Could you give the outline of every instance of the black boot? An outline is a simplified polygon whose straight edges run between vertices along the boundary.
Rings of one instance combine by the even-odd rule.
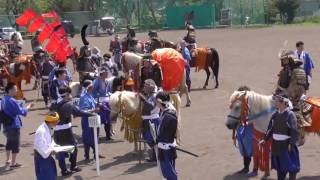
[[[244,168],[237,172],[237,174],[247,174],[249,171],[249,167],[251,162],[251,158],[249,157],[243,157],[244,164]]]
[[[156,162],[157,161],[156,156],[156,154],[154,149],[153,146],[149,153],[149,159],[146,161],[151,162]]]
[[[291,173],[290,171],[289,176],[289,180],[296,180],[296,173]]]

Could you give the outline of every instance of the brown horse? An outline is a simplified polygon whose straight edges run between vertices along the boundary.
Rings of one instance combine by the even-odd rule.
[[[28,84],[29,84],[31,80],[32,76],[36,77],[37,73],[37,69],[36,65],[32,59],[32,55],[21,55],[23,56],[18,56],[13,63],[7,64],[2,64],[2,73],[1,78],[6,79],[10,82],[15,83],[17,87],[18,91],[16,98],[18,99],[22,99],[24,98],[22,90],[22,81],[25,80],[27,85]]]
[[[219,56],[217,50],[213,48],[197,48],[191,50],[192,60],[190,63],[190,66],[196,68],[196,71],[203,69],[206,71],[206,75],[207,75],[205,83],[203,87],[204,88],[206,88],[208,86],[208,82],[210,75],[210,71],[209,69],[210,67],[213,72],[213,73],[215,80],[216,83],[215,88],[218,88],[219,84],[218,76],[219,74]]]
[[[145,43],[144,41],[136,40],[132,40],[135,42],[133,42],[135,47],[134,52],[143,54],[145,49]],[[128,41],[125,37],[121,42],[122,49],[122,53],[129,51],[133,51],[129,49]]]

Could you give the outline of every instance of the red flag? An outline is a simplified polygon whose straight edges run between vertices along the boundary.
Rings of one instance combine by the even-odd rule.
[[[66,62],[67,58],[67,52],[64,47],[60,46],[56,51],[54,54],[56,60],[58,60],[58,61],[63,63]]]
[[[65,31],[63,27],[61,26],[58,28],[59,29],[54,32],[56,33],[58,37],[63,38],[67,36]]]
[[[62,39],[62,40],[60,44],[61,47],[65,49],[68,49],[69,43],[68,39],[66,38]]]
[[[55,52],[56,49],[59,48],[60,44],[60,41],[58,37],[57,38],[55,34],[53,34],[50,38],[50,40],[47,45],[46,48],[46,50],[50,53]]]
[[[42,17],[45,18],[51,18],[58,19],[58,16],[56,12],[54,11],[51,12],[42,14]]]
[[[43,29],[40,33],[37,38],[38,38],[38,41],[42,44],[45,40],[49,38],[53,31],[53,28],[47,24],[46,24]]]
[[[20,17],[16,19],[16,23],[21,26],[25,26],[29,24],[31,20],[35,18],[38,15],[31,9],[29,9],[25,11]]]
[[[42,27],[45,23],[44,19],[40,16],[36,18],[29,27],[28,26],[27,32],[31,32],[32,33],[36,31]]]
[[[61,25],[61,22],[58,20],[54,22],[49,25],[53,28],[55,28],[60,25]]]

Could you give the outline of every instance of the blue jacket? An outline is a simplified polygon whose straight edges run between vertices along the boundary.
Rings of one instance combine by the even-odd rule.
[[[189,64],[192,59],[190,53],[190,52],[187,47],[184,48],[182,48],[181,51],[182,55],[186,62],[187,60],[188,64]]]
[[[88,117],[82,117],[81,119],[82,133],[82,137],[84,144],[93,145],[94,145],[94,137],[93,128],[90,128],[89,126]],[[83,110],[90,110],[95,108],[96,106],[96,102],[92,95],[87,93],[83,93],[80,98],[80,109]]]
[[[98,78],[93,81],[93,97],[96,98],[109,96],[110,91],[111,89],[110,84],[107,80],[106,83],[107,84],[103,84],[99,78]]]
[[[25,108],[12,97],[7,95],[5,95],[2,100],[1,103],[2,109],[4,112],[5,113],[13,119],[14,119],[14,123],[11,124],[13,125],[5,126],[4,129],[15,128],[21,128],[22,126],[21,116],[26,116],[28,111],[26,108]]]

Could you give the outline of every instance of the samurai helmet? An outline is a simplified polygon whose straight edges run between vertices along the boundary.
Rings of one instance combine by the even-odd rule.
[[[80,57],[87,57],[91,56],[91,51],[89,47],[89,43],[86,38],[86,30],[88,26],[86,23],[82,28],[81,31],[81,35],[82,41],[84,45],[84,47],[83,45],[80,49]]]

